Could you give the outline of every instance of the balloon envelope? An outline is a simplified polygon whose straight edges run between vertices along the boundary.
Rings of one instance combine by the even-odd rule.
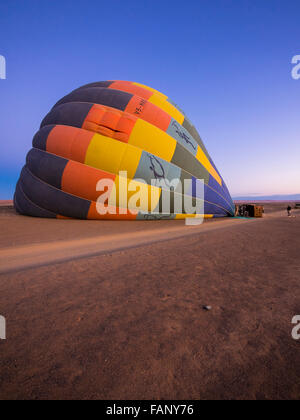
[[[33,140],[33,147],[28,154],[17,185],[14,200],[16,210],[22,214],[36,217],[94,219],[139,219],[143,220],[185,218],[193,216],[218,217],[234,215],[234,205],[227,187],[211,158],[197,130],[177,105],[165,95],[151,88],[137,83],[121,81],[105,81],[83,86],[61,99],[46,116]],[[193,213],[189,208],[198,210]]]

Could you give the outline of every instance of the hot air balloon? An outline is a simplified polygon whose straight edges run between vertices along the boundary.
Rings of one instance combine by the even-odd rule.
[[[14,200],[16,210],[21,214],[30,216],[52,218],[148,220],[159,219],[179,219],[198,216],[211,217],[234,216],[235,207],[227,187],[203,143],[196,129],[180,108],[165,95],[153,89],[138,83],[119,81],[105,81],[87,85],[75,90],[60,100],[45,117],[33,140],[33,147],[28,154],[17,185]],[[185,202],[190,202],[191,208],[202,209],[194,213],[186,209]],[[165,208],[164,197],[167,189],[169,208]]]

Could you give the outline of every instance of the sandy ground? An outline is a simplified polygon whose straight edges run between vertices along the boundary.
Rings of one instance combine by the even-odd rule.
[[[0,207],[4,207],[11,206],[13,205],[13,201],[11,200],[0,200]]]
[[[0,276],[0,313],[7,319],[7,341],[0,341],[0,399],[249,399],[300,399],[300,342],[292,339],[292,317],[300,312],[300,292],[299,287],[300,211],[294,212],[295,218],[287,218],[283,211],[285,204],[267,204],[267,214],[265,220],[220,220],[206,223],[192,232],[180,222],[95,222],[40,220],[18,216],[6,206],[0,210],[0,253],[2,272]],[[87,257],[81,253],[87,246],[101,247],[100,255]],[[35,262],[39,242],[43,252],[44,263]],[[32,260],[25,270],[19,263],[30,254]],[[7,263],[15,264],[15,270],[4,268]],[[212,311],[203,311],[203,305],[212,305]],[[50,258],[56,257],[47,263],[47,247]],[[76,260],[69,254],[70,250],[76,254]],[[64,255],[58,264],[58,254]]]

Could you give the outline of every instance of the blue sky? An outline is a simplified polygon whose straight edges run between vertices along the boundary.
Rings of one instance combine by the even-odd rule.
[[[298,0],[186,0],[116,1],[70,0],[0,0],[0,54],[6,58],[8,79],[0,81],[0,199],[10,199],[13,195],[14,187],[34,135],[43,117],[58,99],[79,86],[94,81],[115,79],[137,81],[151,86],[165,93],[181,106],[196,126],[232,194],[291,194],[300,192],[300,141],[299,119],[300,81],[291,77],[292,57],[300,54],[300,27],[299,22],[300,4]]]

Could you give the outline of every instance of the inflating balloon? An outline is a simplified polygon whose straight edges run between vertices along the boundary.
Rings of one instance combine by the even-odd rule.
[[[208,153],[196,129],[182,111],[166,96],[153,89],[137,83],[121,81],[107,81],[90,84],[77,89],[59,101],[44,119],[39,130],[33,140],[33,147],[27,156],[26,162],[17,185],[14,200],[16,210],[23,215],[52,218],[107,219],[176,219],[199,216],[199,211],[193,215],[185,204],[189,200],[193,204],[192,208],[201,208],[201,214],[205,217],[234,216],[234,205],[225,183]],[[169,210],[164,205],[164,192],[169,189]]]

